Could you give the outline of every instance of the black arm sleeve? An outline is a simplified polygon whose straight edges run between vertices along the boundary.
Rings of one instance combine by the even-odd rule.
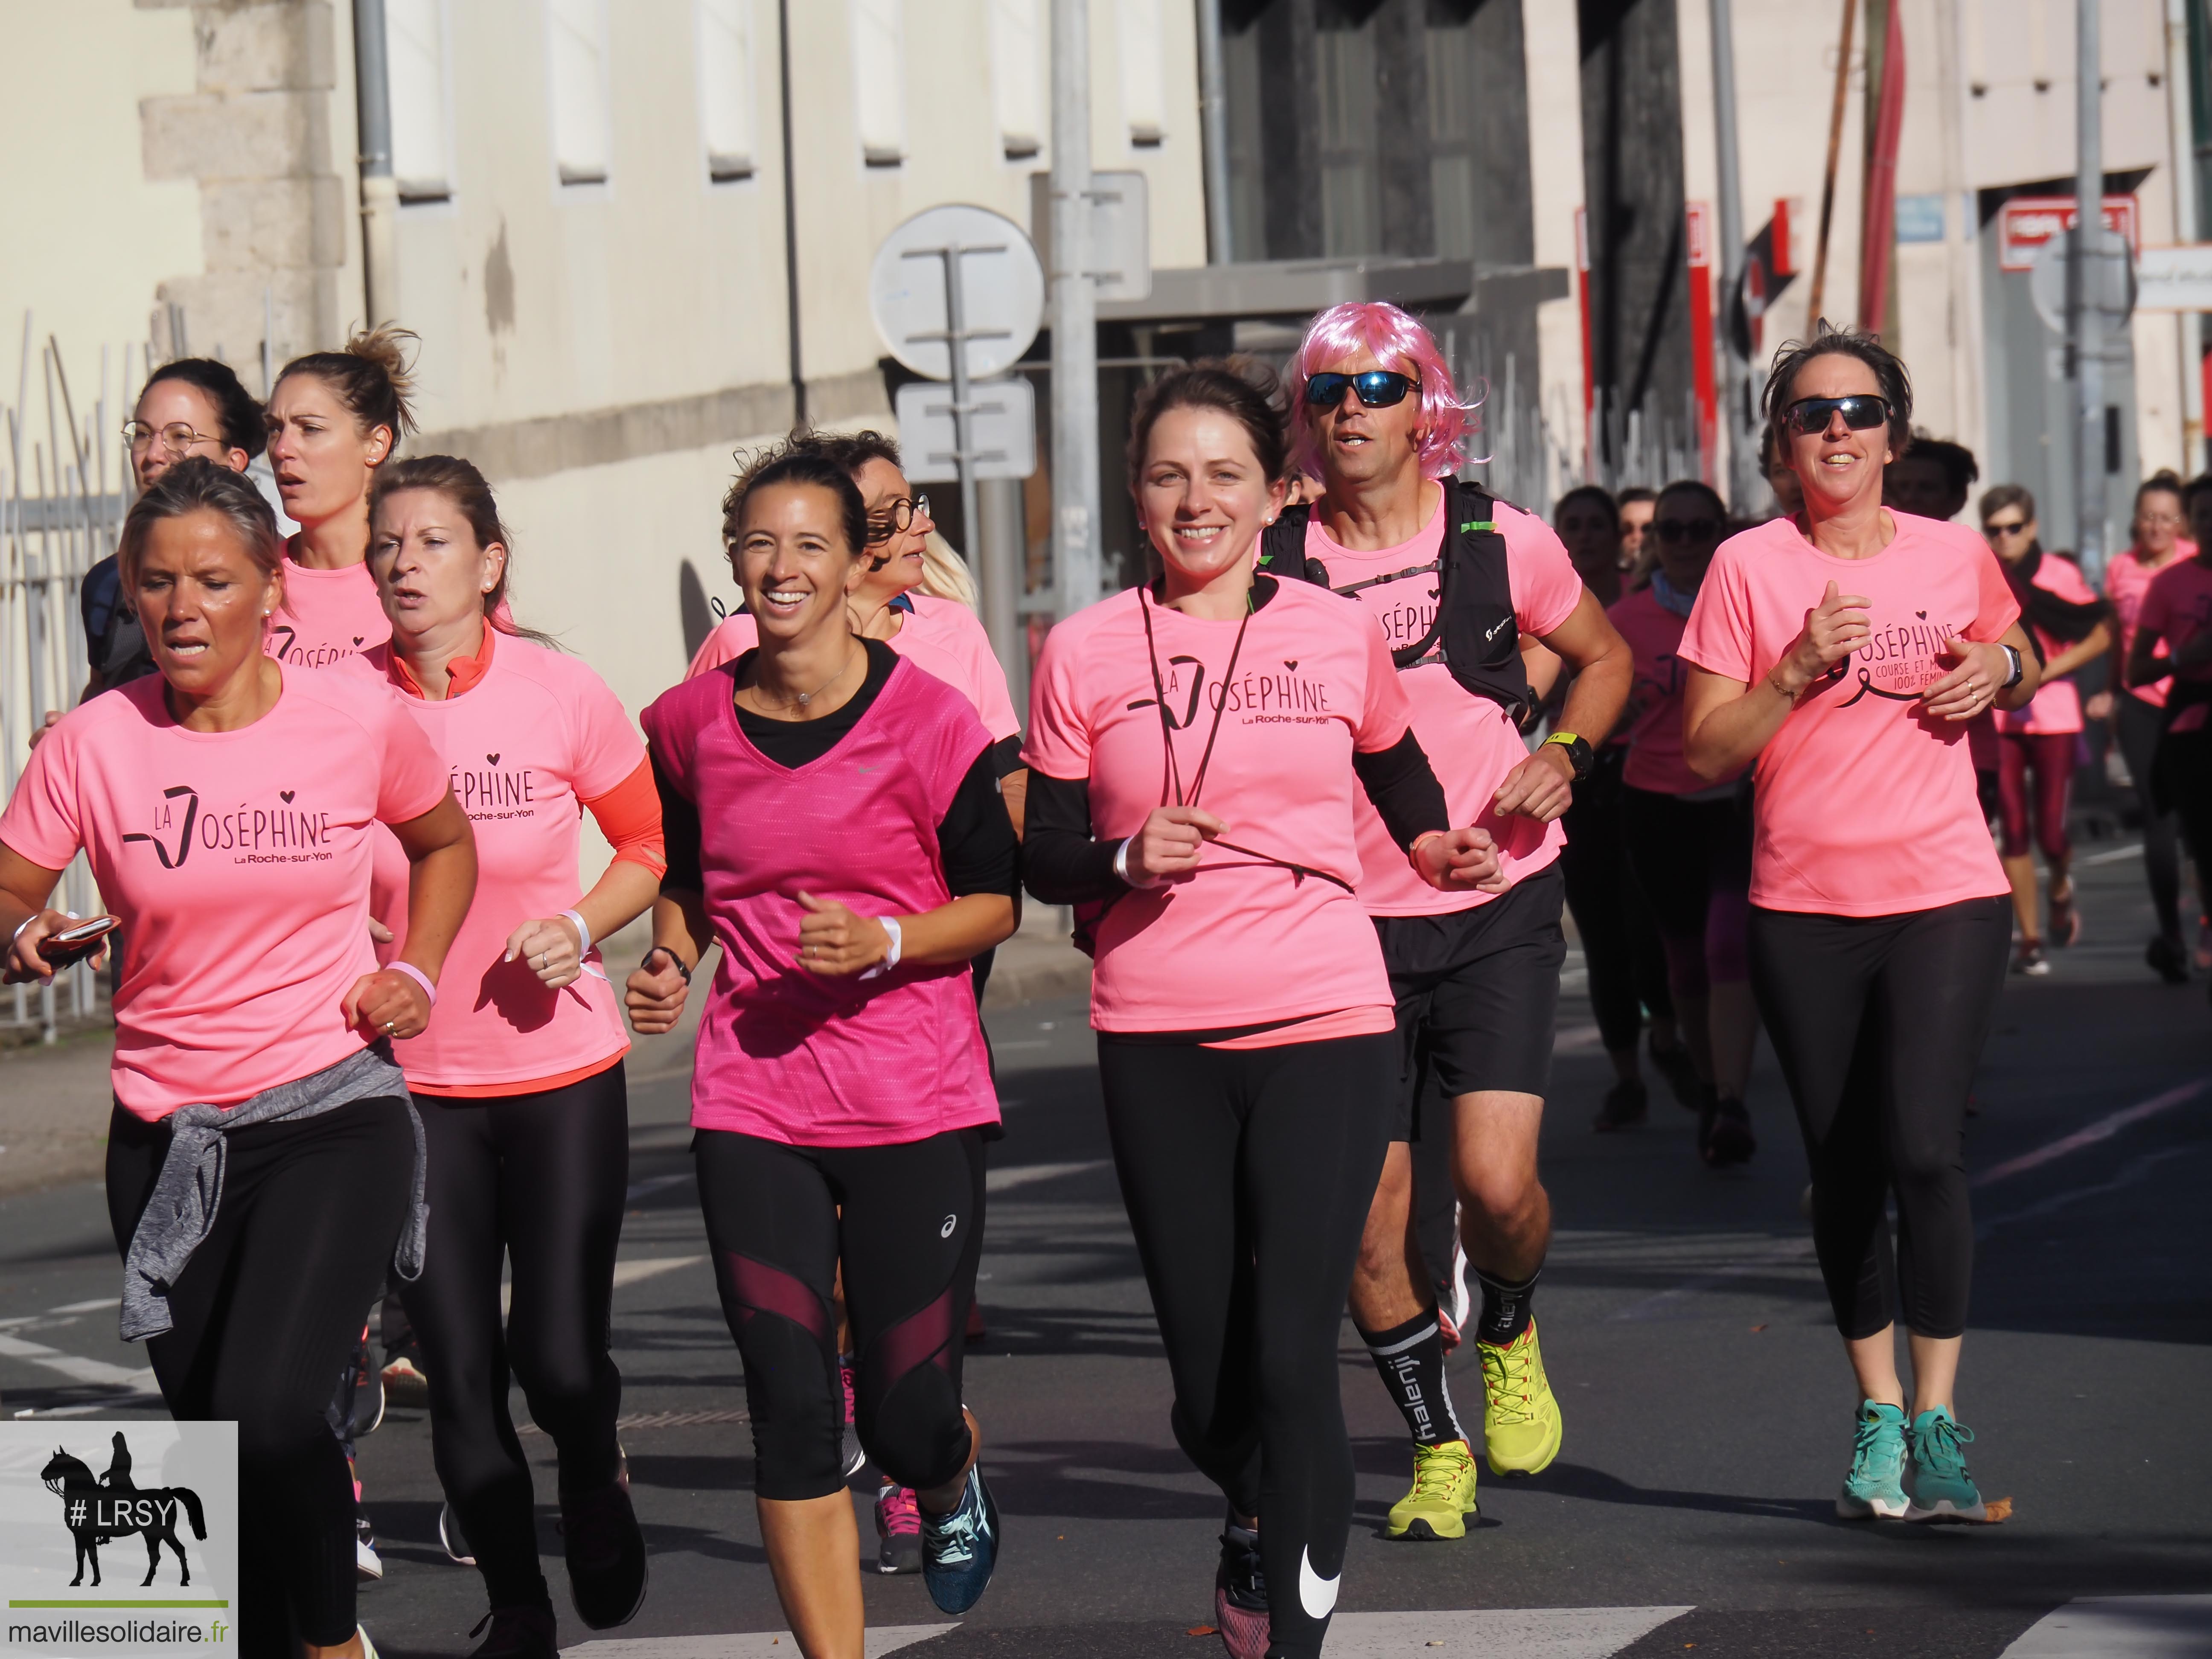
[[[1022,739],[1018,733],[994,743],[987,752],[992,762],[994,776],[1002,778],[1023,769],[1024,764],[1021,758]]]
[[[653,758],[653,775],[661,806],[666,868],[662,878],[662,890],[703,892],[701,821],[696,805],[674,787],[649,750],[649,757]]]
[[[1431,830],[1444,830],[1451,828],[1444,793],[1414,732],[1409,728],[1401,740],[1390,749],[1373,753],[1354,752],[1352,768],[1396,844],[1407,848],[1417,837]]]
[[[1069,904],[1111,898],[1130,890],[1112,869],[1119,842],[1093,839],[1086,780],[1064,781],[1030,770],[1023,848],[1025,886],[1033,897],[1044,903]]]
[[[1020,847],[999,789],[995,749],[988,746],[980,752],[967,771],[938,830],[940,854],[949,892],[956,898],[981,892],[1012,896],[1018,892]]]

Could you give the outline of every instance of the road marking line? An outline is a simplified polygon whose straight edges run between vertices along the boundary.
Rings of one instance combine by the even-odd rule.
[[[795,1659],[798,1650],[794,1638],[787,1632],[631,1638],[589,1641],[561,1650],[567,1659]],[[959,1627],[957,1622],[933,1626],[872,1627],[866,1632],[866,1659],[873,1659],[947,1634]]]
[[[703,1254],[678,1257],[619,1260],[613,1269],[612,1282],[614,1288],[619,1289],[663,1273],[707,1261],[708,1258]]]
[[[2077,863],[2083,866],[2092,866],[2117,862],[2140,855],[2142,850],[2142,844],[2134,844],[2078,860]]]
[[[2203,1150],[2201,1144],[2167,1147],[2137,1157],[2111,1180],[2085,1187],[2071,1188],[2020,1209],[1978,1222],[1976,1227],[1976,1240],[1986,1239],[2001,1228],[2023,1221],[2039,1218],[2089,1198],[2106,1195],[2139,1183],[2165,1162]]]
[[[996,1194],[1063,1176],[1090,1172],[1110,1167],[1110,1159],[1091,1160],[1011,1167],[989,1170],[987,1175],[987,1192]]]
[[[1662,1626],[1694,1610],[1689,1606],[1419,1612],[1347,1613],[1336,1615],[1322,1649],[1324,1659],[1486,1659],[1507,1652],[1519,1659],[1608,1659]]]
[[[1738,1279],[1781,1266],[1797,1264],[1811,1258],[1814,1251],[1811,1238],[1790,1239],[1753,1258],[1703,1273],[1636,1303],[1610,1316],[1614,1321],[1641,1321],[1666,1316],[1677,1302]]]
[[[0,1334],[0,1357],[22,1359],[55,1371],[80,1382],[129,1388],[141,1392],[154,1386],[154,1374],[150,1368],[131,1370],[106,1362],[69,1354],[46,1346]]]
[[[2178,1659],[2205,1653],[2212,1644],[2212,1595],[2171,1595],[2076,1599],[2045,1615],[2004,1650],[2000,1659]]]
[[[2063,1138],[1999,1164],[1972,1178],[1969,1185],[1978,1189],[2037,1168],[2116,1135],[2120,1130],[2197,1098],[2212,1083],[2212,1078],[2200,1078],[2104,1117]]]
[[[646,1196],[682,1184],[692,1182],[696,1178],[690,1170],[655,1176],[631,1184],[626,1191],[626,1201],[633,1203]]]

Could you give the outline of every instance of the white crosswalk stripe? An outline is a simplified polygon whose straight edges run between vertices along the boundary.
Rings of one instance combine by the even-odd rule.
[[[798,1648],[789,1632],[603,1640],[584,1643],[562,1650],[566,1659],[797,1659]],[[865,1651],[867,1659],[874,1659],[946,1634],[958,1627],[957,1623],[918,1626],[873,1627],[866,1632]]]
[[[1692,1610],[1689,1606],[1409,1612],[1343,1613],[1334,1618],[1323,1649],[1324,1659],[1495,1659],[1498,1654],[1512,1654],[1516,1659],[1608,1659],[1651,1631]]]
[[[2045,1615],[2004,1650],[2002,1659],[2182,1659],[2212,1653],[2212,1594],[2079,1598]]]

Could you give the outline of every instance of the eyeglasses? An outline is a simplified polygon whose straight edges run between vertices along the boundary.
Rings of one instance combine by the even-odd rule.
[[[916,520],[933,522],[928,497],[925,492],[909,498],[901,497],[886,503],[869,517],[868,540],[872,545],[908,530]]]
[[[1991,538],[2026,534],[2029,527],[2027,520],[2017,520],[2002,523],[1990,521],[1984,524],[1984,532],[1985,538]]]
[[[1650,526],[1660,541],[1669,545],[1688,543],[1694,544],[1716,538],[1725,527],[1721,522],[1710,519],[1691,520],[1660,520]]]
[[[1885,398],[1869,394],[1856,394],[1840,398],[1808,398],[1792,404],[1784,411],[1784,420],[1800,435],[1815,435],[1826,431],[1833,415],[1840,412],[1848,428],[1854,431],[1869,430],[1885,424],[1890,410]]]
[[[186,422],[178,422],[157,428],[147,422],[134,420],[125,423],[121,431],[133,449],[148,447],[158,438],[166,448],[181,454],[188,452],[193,445],[200,443],[221,443],[220,437],[198,433]]]
[[[1371,408],[1391,407],[1403,401],[1409,392],[1419,389],[1418,380],[1395,371],[1375,370],[1352,374],[1334,372],[1317,373],[1308,379],[1304,398],[1309,405],[1331,409],[1341,404],[1346,388],[1354,390],[1362,406]]]

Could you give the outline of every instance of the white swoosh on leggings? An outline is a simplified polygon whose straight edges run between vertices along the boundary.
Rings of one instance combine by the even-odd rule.
[[[1309,1617],[1316,1620],[1325,1619],[1332,1613],[1337,1599],[1341,1575],[1324,1579],[1316,1575],[1310,1565],[1310,1550],[1302,1550],[1299,1577],[1299,1593],[1301,1606]]]

